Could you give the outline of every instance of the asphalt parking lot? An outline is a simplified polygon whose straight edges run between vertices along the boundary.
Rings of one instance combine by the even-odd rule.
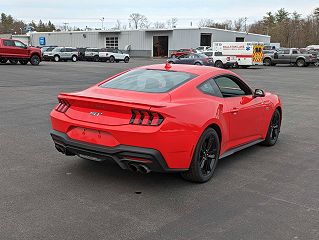
[[[49,113],[57,103],[56,95],[61,91],[67,92],[81,90],[127,68],[160,62],[164,60],[133,59],[131,63],[95,63],[91,62],[63,63],[43,62],[39,67],[16,65],[0,65],[0,240],[20,239],[95,239],[172,239],[177,240],[232,239],[255,240],[260,239],[279,240],[292,239],[319,240],[319,67],[299,68],[287,66],[265,67],[234,70],[253,86],[279,94],[283,100],[284,111],[282,131],[277,145],[271,148],[255,146],[220,161],[214,178],[206,184],[194,184],[184,181],[176,174],[155,174],[141,175],[122,170],[113,162],[100,163],[83,160],[76,157],[66,157],[56,151],[49,135],[50,127]]]

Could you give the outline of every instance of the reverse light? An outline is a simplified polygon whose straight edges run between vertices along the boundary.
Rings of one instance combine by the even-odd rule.
[[[70,105],[66,100],[62,99],[58,99],[59,101],[59,103],[55,109],[55,110],[59,112],[64,113],[69,109]]]
[[[164,117],[161,114],[154,112],[143,110],[132,109],[132,116],[130,120],[129,124],[135,125],[152,126],[159,126],[164,121]]]

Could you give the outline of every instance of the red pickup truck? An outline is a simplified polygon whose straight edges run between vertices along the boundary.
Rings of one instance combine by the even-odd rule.
[[[177,57],[179,57],[186,54],[196,53],[197,52],[193,49],[180,49],[176,51],[173,51],[171,54],[171,56],[172,58]]]
[[[25,65],[29,62],[33,65],[39,65],[42,59],[41,58],[41,50],[37,48],[31,47],[26,46],[25,44],[20,41],[12,39],[8,39],[0,38],[0,61],[1,63],[5,63],[9,60],[10,64],[18,64],[16,63],[20,62],[20,64]]]

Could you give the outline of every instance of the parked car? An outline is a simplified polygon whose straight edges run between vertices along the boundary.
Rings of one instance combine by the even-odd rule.
[[[48,61],[46,60],[51,60],[46,56],[50,55],[48,54],[53,52],[52,51],[57,47],[49,47],[51,48],[46,48],[46,50],[41,52],[43,53],[42,54],[43,60]]]
[[[213,59],[210,58],[204,54],[198,53],[193,53],[191,54],[185,54],[178,57],[173,57],[168,59],[167,62],[171,64],[180,64],[197,65],[214,66],[214,62]]]
[[[299,67],[303,67],[308,66],[311,64],[315,64],[317,61],[317,56],[316,56],[312,54],[304,53],[304,54],[299,51],[299,50],[295,48],[290,48],[292,49],[281,49],[272,53],[266,54],[263,59],[263,61],[264,65],[269,66],[274,66],[277,64],[295,64]]]
[[[204,54],[210,58],[212,58],[214,62],[214,66],[220,68],[224,68],[233,67],[237,65],[237,60],[236,56],[225,56],[221,53],[223,52],[208,51],[204,51],[203,54]]]
[[[200,46],[194,49],[197,53],[201,53],[208,50],[210,47],[211,46]]]
[[[55,60],[53,61],[58,62],[61,60],[65,61],[70,60],[71,60],[74,62],[76,62],[78,58],[78,51],[76,48],[68,47],[58,47],[52,50],[54,51],[51,52],[44,52],[44,59],[51,60]]]
[[[99,53],[100,49],[96,48],[87,48],[84,53],[84,59],[87,61],[91,61],[98,62],[99,60]]]
[[[123,169],[144,173],[155,172],[180,172],[185,179],[196,182],[206,182],[213,176],[218,160],[250,146],[260,143],[269,146],[275,145],[279,136],[282,117],[282,108],[280,99],[277,95],[266,93],[260,89],[253,90],[237,75],[231,71],[209,67],[202,67],[186,65],[176,65],[161,64],[141,67],[118,74],[81,92],[67,93],[61,93],[58,97],[59,103],[50,113],[52,126],[51,135],[57,150],[67,156],[78,156],[85,159],[97,161],[105,161],[112,159]],[[260,147],[260,154],[265,154]]]
[[[178,57],[182,55],[194,53],[195,53],[197,52],[193,49],[189,49],[191,48],[187,49],[180,49],[176,51],[173,51],[171,54],[171,58]]]
[[[29,62],[33,65],[39,65],[42,59],[41,50],[37,48],[31,47],[29,47],[20,41],[11,39],[0,38],[0,61],[1,63],[5,63],[9,60],[11,64],[18,64],[16,63],[20,62],[20,64],[25,65]]]
[[[118,62],[123,61],[126,63],[128,63],[130,59],[130,55],[126,53],[123,53],[121,50],[109,48],[107,49],[101,49],[99,52],[99,59],[102,61],[108,61],[112,63],[114,62]]]
[[[50,51],[52,50],[52,47],[53,49],[59,46],[53,46],[55,45],[51,46],[45,46],[41,48],[42,56],[44,52],[49,51],[47,50],[49,49],[51,49],[51,50],[48,50]]]

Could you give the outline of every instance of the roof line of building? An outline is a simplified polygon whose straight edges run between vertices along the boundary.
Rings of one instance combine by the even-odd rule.
[[[231,32],[241,34],[253,35],[258,36],[269,37],[271,36],[267,35],[253,33],[238,31],[223,29],[207,27],[195,27],[193,28],[177,28],[157,29],[138,29],[118,30],[99,30],[79,31],[65,31],[45,32],[34,32],[30,33],[31,35],[34,34],[41,34],[41,33],[45,34],[54,33],[58,33],[62,34],[63,33],[96,33],[117,33],[133,31],[165,31],[184,30],[192,30],[209,29],[217,31]]]

